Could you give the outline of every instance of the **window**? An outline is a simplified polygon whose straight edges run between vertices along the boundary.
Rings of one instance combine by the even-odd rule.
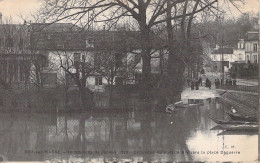
[[[243,54],[239,53],[239,61],[242,61],[242,55]]]
[[[116,77],[115,80],[115,84],[118,85],[123,85],[123,78],[121,77]]]
[[[246,47],[246,51],[250,51],[249,48],[249,44],[247,44]]]
[[[254,63],[257,63],[257,55],[254,55]]]
[[[39,58],[39,62],[40,62],[42,67],[49,67],[49,60],[48,55],[40,55]]]
[[[250,58],[248,54],[247,57],[247,62],[250,62]]]
[[[71,74],[67,73],[66,72],[65,77],[66,85],[76,85],[76,82],[74,78],[72,77],[76,76],[76,73],[69,73]]]
[[[99,68],[97,67],[101,64],[102,58],[101,56],[104,54],[100,53],[94,53],[94,67],[97,68]]]
[[[77,67],[79,66],[81,54],[79,53],[74,53],[74,66]]]
[[[57,73],[41,73],[41,82],[44,84],[42,85],[54,87],[57,85]]]
[[[116,53],[115,56],[115,66],[118,67],[122,66],[123,65],[122,58],[123,58],[122,54],[118,53]]]
[[[94,40],[91,38],[89,38],[88,41],[89,44],[94,44]]]
[[[86,48],[90,47],[94,47],[94,39],[92,38],[88,38],[86,41]]]
[[[102,85],[103,84],[102,81],[102,77],[95,77],[95,85]]]
[[[253,44],[253,51],[256,52],[257,50],[257,44]]]

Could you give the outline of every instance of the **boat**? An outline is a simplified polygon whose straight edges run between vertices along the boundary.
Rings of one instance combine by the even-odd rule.
[[[172,104],[171,104],[167,106],[165,110],[167,114],[168,113],[171,113],[177,110],[177,108]]]
[[[224,130],[258,130],[258,125],[256,124],[226,124],[224,125],[223,123],[222,125],[218,125]]]
[[[251,116],[241,115],[236,113],[226,112],[230,117],[232,120],[240,121],[255,122],[257,121],[257,118],[253,116]]]
[[[175,103],[172,105],[176,108],[188,108],[198,106],[202,104],[200,103],[191,103],[193,104],[189,103],[183,103],[183,101],[180,101]]]
[[[177,106],[182,106],[183,105],[183,101],[179,101],[179,102],[174,103],[174,106],[179,107]]]
[[[217,136],[226,135],[258,135],[258,131],[256,130],[249,130],[245,131],[241,130],[243,131],[239,130],[227,130],[222,132],[218,134],[217,135]]]
[[[217,124],[256,124],[256,122],[252,122],[240,121],[228,121],[217,119],[212,117],[208,117]]]
[[[209,130],[223,130],[223,128],[219,125],[217,125],[212,128]]]

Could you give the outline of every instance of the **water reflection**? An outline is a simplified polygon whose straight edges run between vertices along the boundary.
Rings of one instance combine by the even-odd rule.
[[[214,122],[210,120],[209,115],[222,119],[228,119],[225,111],[231,107],[227,104],[223,103],[220,99],[193,100],[189,100],[189,103],[201,104],[191,108],[185,108],[177,111],[171,115],[161,112],[137,111],[132,112],[110,113],[57,114],[46,114],[2,113],[0,116],[0,154],[10,161],[34,161],[55,160],[92,161],[163,161],[243,161],[254,161],[257,157],[257,136],[253,133],[232,133],[226,134],[221,131],[214,131],[209,129],[215,126]],[[214,152],[223,150],[228,151],[239,151],[241,154],[229,154],[225,155],[221,154],[207,154],[210,151]],[[188,151],[195,152],[190,154]],[[206,155],[201,153],[206,152]],[[250,148],[245,147],[250,146]]]

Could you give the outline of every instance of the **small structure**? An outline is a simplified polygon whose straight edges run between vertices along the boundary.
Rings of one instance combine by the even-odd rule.
[[[210,55],[210,56],[212,60],[214,65],[213,70],[217,71],[218,72],[222,72],[222,63],[223,61],[224,71],[225,72],[227,72],[229,67],[231,66],[231,62],[234,62],[235,60],[235,58],[233,54],[233,48],[227,47],[220,48],[217,46],[212,52]],[[222,58],[223,56],[223,60]]]

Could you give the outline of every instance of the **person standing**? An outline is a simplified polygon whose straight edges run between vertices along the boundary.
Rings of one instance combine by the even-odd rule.
[[[236,86],[236,79],[233,80],[233,85]]]
[[[225,83],[227,86],[229,82],[228,79],[226,79]]]
[[[232,81],[230,77],[229,81],[229,85],[232,85]]]
[[[210,79],[206,78],[205,86],[208,87],[209,87],[209,80]]]
[[[195,84],[193,79],[191,82],[191,90],[194,90],[194,84]]]
[[[216,87],[218,90],[220,83],[220,82],[218,78],[216,80],[217,84]]]
[[[202,87],[202,78],[200,76],[199,81],[199,82]]]
[[[211,81],[209,79],[209,89],[211,89]]]
[[[199,90],[199,86],[200,82],[199,80],[196,80],[195,84],[196,90]]]
[[[191,82],[189,77],[188,79],[187,77],[187,85],[190,86],[190,82]]]

